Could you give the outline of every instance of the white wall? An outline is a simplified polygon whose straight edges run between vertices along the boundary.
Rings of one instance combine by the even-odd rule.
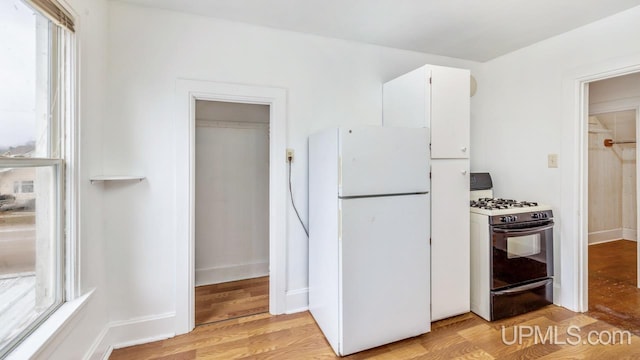
[[[635,73],[627,75],[604,80],[597,81],[590,84],[589,95],[589,102],[591,106],[607,102],[623,99],[631,99],[635,97],[640,97],[640,73]]]
[[[581,307],[577,295],[578,277],[575,271],[580,265],[575,254],[579,247],[579,231],[578,154],[580,139],[576,125],[578,117],[577,79],[640,63],[640,7],[624,12],[487,62],[478,75],[478,91],[472,100],[472,171],[490,171],[493,175],[495,195],[501,196],[530,199],[549,204],[553,207],[556,224],[554,238],[556,285],[563,285],[556,294],[560,303],[573,309]],[[559,154],[559,168],[547,168],[547,154]]]
[[[238,122],[243,123],[247,122],[256,123],[260,123],[268,125],[270,120],[270,107],[266,105],[249,104],[215,101],[196,100],[195,111],[196,120],[205,120],[211,122],[219,121],[224,122]]]
[[[207,101],[196,101],[195,174],[195,286],[226,282],[268,275],[269,271],[269,105],[241,104]]]
[[[111,25],[109,31],[109,110],[105,128],[105,169],[110,171],[143,173],[149,180],[134,186],[113,187],[105,197],[105,239],[107,244],[110,300],[113,320],[175,313],[175,250],[177,241],[188,241],[175,238],[175,216],[171,213],[175,206],[175,163],[188,160],[175,158],[174,116],[176,79],[181,78],[273,86],[287,89],[288,99],[287,146],[296,150],[292,179],[295,199],[303,219],[307,221],[307,138],[309,134],[328,127],[348,124],[381,125],[381,86],[383,82],[426,63],[473,68],[475,63],[417,53],[252,26],[168,11],[145,8],[117,2],[110,2]],[[304,292],[307,286],[307,239],[291,208],[289,208],[287,246],[287,290]]]

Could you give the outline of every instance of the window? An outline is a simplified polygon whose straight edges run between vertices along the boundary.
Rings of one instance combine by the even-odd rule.
[[[65,267],[64,260],[65,230],[66,179],[65,166],[68,159],[67,130],[71,123],[73,105],[72,88],[73,23],[67,13],[53,0],[0,0],[0,109],[0,325],[0,359],[65,301]]]
[[[14,181],[13,190],[14,193],[33,193],[34,191],[34,184],[33,180],[27,180],[23,181]]]

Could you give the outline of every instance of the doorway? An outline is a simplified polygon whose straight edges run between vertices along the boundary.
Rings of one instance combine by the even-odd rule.
[[[195,128],[195,101],[200,100],[269,105],[269,120],[269,313],[274,315],[286,313],[287,309],[286,275],[287,271],[286,254],[287,193],[286,182],[286,162],[281,160],[286,151],[287,115],[287,94],[286,89],[262,86],[224,83],[200,80],[178,79],[176,83],[176,103],[177,109],[175,126],[176,136],[176,189],[175,228],[177,241],[175,261],[176,271],[176,298],[175,335],[186,334],[195,328]]]
[[[634,94],[640,95],[640,86],[635,85],[640,78],[637,73],[589,83],[588,150],[588,251],[588,315],[640,335],[640,310],[636,305],[640,300],[640,289],[638,289],[638,258],[637,235],[638,231],[637,158],[638,109],[640,102],[632,98]]]
[[[195,106],[195,312],[195,326],[203,324],[266,312],[269,305],[269,105],[197,100]]]

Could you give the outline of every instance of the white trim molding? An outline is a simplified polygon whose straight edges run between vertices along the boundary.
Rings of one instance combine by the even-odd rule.
[[[197,269],[195,271],[195,286],[207,285],[240,280],[265,276],[269,275],[269,263],[266,261],[262,262],[216,267]]]
[[[269,147],[270,155],[269,180],[269,237],[270,249],[269,262],[270,266],[269,309],[271,314],[283,314],[286,308],[286,218],[287,214],[286,169],[285,152],[286,148],[287,92],[282,88],[224,83],[198,80],[178,79],[176,83],[176,113],[175,117],[176,147],[176,206],[173,211],[176,225],[176,334],[183,334],[189,332],[194,328],[195,268],[194,254],[195,242],[194,218],[195,212],[194,200],[195,180],[195,100],[201,100],[270,105]]]
[[[633,241],[637,241],[637,235],[638,231],[635,229],[627,228],[623,228],[622,231],[622,238],[625,240]]]
[[[561,260],[560,293],[558,297],[561,305],[573,311],[583,312],[588,311],[588,148],[589,83],[614,77],[640,72],[640,54],[621,58],[613,58],[600,62],[587,64],[567,71],[564,75],[564,114],[568,121],[563,122],[562,135],[562,151],[571,162],[562,169],[562,203],[560,216],[562,220],[561,235]],[[601,104],[598,111],[604,111],[605,107]]]
[[[108,359],[113,350],[125,347],[137,345],[167,339],[176,335],[174,331],[175,325],[175,313],[166,313],[157,315],[141,317],[123,321],[116,321],[108,323],[96,339],[84,358],[93,360],[104,359]]]
[[[300,312],[307,311],[309,307],[309,292],[308,288],[300,288],[302,289],[291,290],[287,291],[286,296],[286,301],[287,307],[286,313],[291,314]]]
[[[588,244],[591,245],[619,240],[623,238],[623,228],[614,229],[592,232],[588,234]]]

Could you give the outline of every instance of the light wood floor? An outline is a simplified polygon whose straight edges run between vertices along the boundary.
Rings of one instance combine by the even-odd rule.
[[[245,316],[258,314],[268,312],[269,304],[269,276],[256,278],[196,287],[195,292],[195,324],[198,325]]]
[[[635,287],[636,271],[636,242],[617,241],[609,243],[589,246],[590,311],[586,314],[578,314],[553,305],[527,314],[494,322],[488,322],[471,313],[434,323],[431,333],[373,349],[350,356],[344,359],[419,359],[566,359],[573,358],[596,359],[640,359],[640,339],[634,335],[630,344],[604,345],[579,344],[575,345],[559,343],[567,340],[567,330],[570,325],[579,326],[579,334],[585,339],[590,331],[616,331],[622,328],[640,335],[640,291]],[[309,312],[299,314],[275,316],[263,314],[229,320],[197,327],[193,332],[162,341],[116,350],[111,354],[111,359],[172,359],[176,360],[203,359],[337,359]],[[557,326],[557,343],[535,343],[531,337],[521,345],[505,345],[502,339],[501,327],[505,325],[505,336],[508,341],[512,340],[515,326],[537,326],[544,332],[550,326]]]
[[[574,313],[563,308],[552,305],[536,311],[512,318],[490,323],[471,313],[434,323],[432,332],[427,334],[349,356],[344,359],[560,359],[578,358],[587,359],[640,359],[640,338],[632,335],[631,344],[616,345],[558,344],[568,339],[567,330],[570,325],[579,326],[579,333],[585,341],[590,331],[615,331],[611,325],[583,314]],[[176,360],[203,359],[332,359],[336,357],[308,311],[296,314],[275,316],[264,314],[230,320],[197,327],[193,332],[162,341],[116,350],[111,354],[111,359],[172,359]],[[504,345],[500,327],[505,326],[505,338],[509,341],[513,339],[514,325],[525,326],[538,325],[543,333],[550,326],[557,326],[557,344],[535,343],[531,337],[521,345]]]
[[[637,243],[629,240],[620,240],[611,242],[593,245],[589,245],[589,310],[587,314],[591,316],[620,328],[628,330],[640,336],[640,291],[637,287]]]

